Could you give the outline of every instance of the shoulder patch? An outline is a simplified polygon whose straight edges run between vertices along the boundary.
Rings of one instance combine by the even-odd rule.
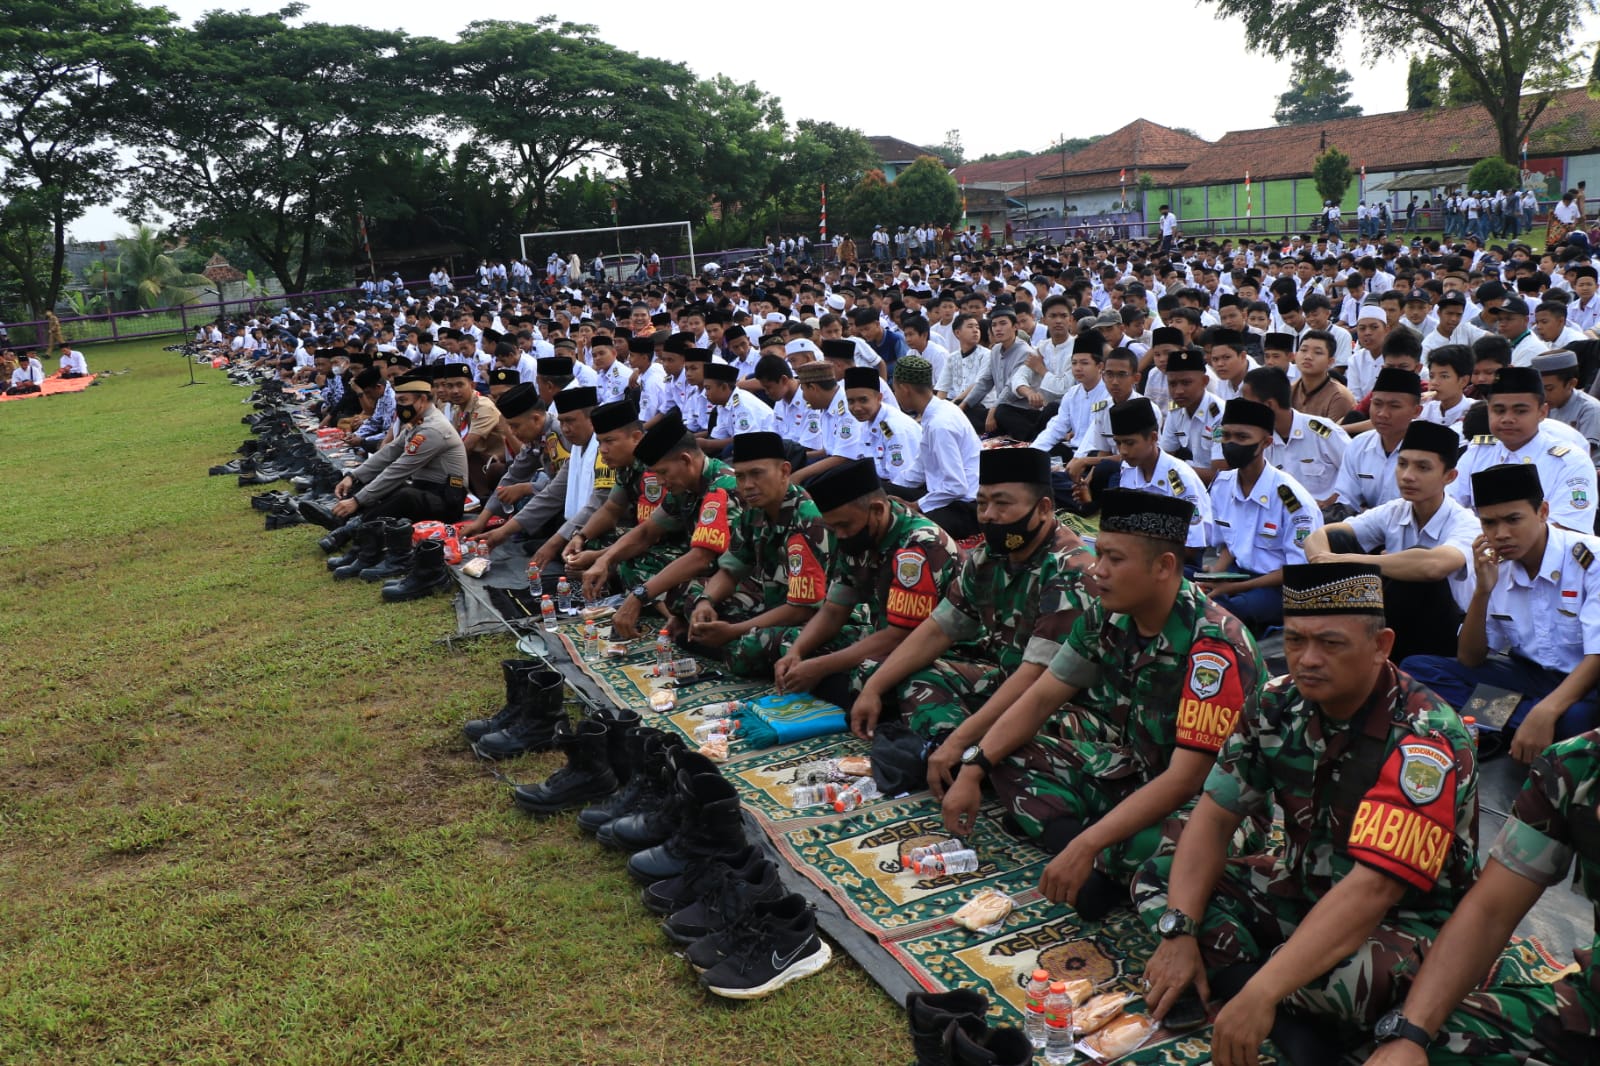
[[[1167,480],[1171,491],[1174,496],[1181,496],[1183,491],[1183,482],[1181,477],[1175,469],[1169,469]]]
[[[1169,411],[1175,411],[1179,409],[1181,405],[1176,401],[1169,401]]]
[[[1552,446],[1548,451],[1549,455],[1560,458],[1566,456],[1571,450],[1568,446],[1562,445]]]
[[[1594,560],[1594,553],[1585,545],[1580,543],[1573,546],[1572,556],[1582,569],[1588,569]]]
[[[1110,400],[1103,400],[1097,401],[1091,406],[1091,411],[1098,412],[1107,408],[1110,404]]]
[[[1318,419],[1311,419],[1309,422],[1310,427],[1314,433],[1325,438],[1331,437],[1333,427],[1329,424]]]
[[[1302,504],[1291,488],[1287,485],[1279,484],[1278,493],[1280,499],[1291,514],[1297,512],[1302,508]]]
[[[1479,435],[1472,437],[1470,443],[1473,445],[1486,445],[1495,443],[1496,438],[1491,435]]]

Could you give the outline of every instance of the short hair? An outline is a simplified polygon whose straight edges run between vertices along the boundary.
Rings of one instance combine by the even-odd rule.
[[[879,323],[879,314],[877,310],[867,307],[856,307],[849,314],[851,322],[857,327]]]
[[[1456,344],[1446,344],[1435,349],[1430,353],[1428,361],[1430,368],[1442,366],[1447,367],[1461,377],[1469,377],[1473,371],[1474,363],[1473,350],[1466,345]]]
[[[1280,408],[1289,409],[1292,405],[1292,387],[1285,371],[1277,367],[1265,366],[1250,370],[1244,375],[1243,384],[1248,387],[1259,402],[1274,401]]]
[[[1139,357],[1132,349],[1125,346],[1119,346],[1105,350],[1102,357],[1099,361],[1102,365],[1109,360],[1114,359],[1125,362],[1137,372]]]
[[[1422,353],[1421,346],[1421,338],[1410,328],[1392,330],[1385,339],[1382,346],[1382,356],[1394,355],[1409,357],[1420,361]]]
[[[1568,312],[1565,302],[1547,299],[1539,303],[1535,308],[1535,313],[1544,312],[1563,319],[1567,318]]]
[[[1511,347],[1507,339],[1497,334],[1491,334],[1479,338],[1473,342],[1471,349],[1474,364],[1481,362],[1492,361],[1501,366],[1509,366],[1511,362]]]
[[[1332,332],[1324,330],[1309,329],[1301,337],[1298,347],[1303,348],[1306,340],[1317,340],[1325,345],[1327,353],[1330,358],[1334,356],[1338,349],[1336,338]]]
[[[767,354],[759,359],[755,368],[754,377],[758,380],[764,382],[776,382],[785,377],[794,377],[792,368],[785,358]]]
[[[900,321],[902,331],[914,333],[918,335],[926,335],[930,333],[930,324],[926,317],[920,314],[906,314]]]
[[[1302,301],[1301,305],[1304,312],[1308,314],[1315,310],[1327,310],[1331,312],[1332,306],[1328,298],[1320,293],[1309,293]]]

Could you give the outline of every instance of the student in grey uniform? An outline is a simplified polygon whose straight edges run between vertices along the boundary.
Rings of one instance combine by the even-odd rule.
[[[1495,375],[1488,407],[1490,434],[1472,437],[1459,466],[1461,474],[1451,486],[1451,493],[1462,505],[1476,509],[1471,474],[1489,467],[1505,464],[1527,464],[1537,467],[1551,523],[1589,534],[1595,525],[1596,469],[1587,454],[1542,423],[1547,410],[1542,376],[1531,367],[1502,367]]]
[[[1344,429],[1328,419],[1308,414],[1291,407],[1292,388],[1285,373],[1276,367],[1260,367],[1249,372],[1245,378],[1244,397],[1270,407],[1274,414],[1274,431],[1266,451],[1266,461],[1304,486],[1325,510],[1334,497],[1334,484],[1351,439]]]
[[[1580,389],[1578,358],[1574,352],[1562,350],[1536,357],[1531,365],[1543,378],[1546,401],[1549,407],[1548,417],[1572,427],[1580,433],[1588,443],[1591,461],[1600,468],[1600,400]]]
[[[1334,485],[1336,499],[1330,514],[1340,518],[1365,511],[1399,497],[1395,474],[1399,447],[1408,427],[1421,413],[1421,379],[1415,372],[1385,366],[1378,373],[1370,390],[1368,414],[1373,428],[1356,436],[1345,454]]]
[[[1504,728],[1513,735],[1510,753],[1521,762],[1530,762],[1554,740],[1567,738],[1595,727],[1600,714],[1595,688],[1600,672],[1600,539],[1549,524],[1542,474],[1534,463],[1512,462],[1473,472],[1471,492],[1484,533],[1472,545],[1477,584],[1460,631],[1458,656],[1412,655],[1400,667],[1457,709],[1464,707],[1476,685],[1487,684],[1520,694],[1521,700]]]
[[[435,520],[451,523],[460,520],[466,496],[467,454],[461,437],[433,402],[433,386],[430,380],[413,376],[395,384],[396,422],[394,438],[343,479],[333,490],[339,502],[331,509],[334,517],[342,521],[352,516],[404,518],[412,521]]]

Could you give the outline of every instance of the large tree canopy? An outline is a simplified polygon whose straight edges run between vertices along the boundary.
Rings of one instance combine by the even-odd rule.
[[[1208,0],[1224,13],[1243,20],[1249,47],[1273,56],[1325,57],[1337,54],[1341,35],[1353,29],[1361,35],[1364,53],[1375,61],[1401,54],[1445,56],[1453,65],[1452,88],[1463,77],[1493,121],[1504,158],[1514,158],[1537,117],[1548,104],[1550,90],[1579,81],[1586,71],[1574,51],[1574,32],[1582,16],[1597,10],[1596,0],[1476,0],[1472,3],[1417,4],[1414,0]]]
[[[213,11],[163,45],[134,56],[120,73],[142,90],[123,127],[145,154],[135,182],[134,213],[158,209],[175,215],[180,226],[247,243],[291,291],[302,291],[333,227],[349,227],[360,185],[414,113],[409,89],[395,73],[407,65],[396,61],[408,40],[400,33],[317,23],[290,25],[302,8],[294,5],[266,15]]]
[[[1349,103],[1351,75],[1345,69],[1334,69],[1319,59],[1302,57],[1296,60],[1289,88],[1279,96],[1273,119],[1280,125],[1294,125],[1355,117],[1362,113],[1362,107]]]

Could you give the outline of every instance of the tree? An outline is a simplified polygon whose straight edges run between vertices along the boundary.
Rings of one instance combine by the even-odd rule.
[[[1351,76],[1347,70],[1334,68],[1317,58],[1301,57],[1295,61],[1289,88],[1279,96],[1273,119],[1279,125],[1295,125],[1313,122],[1322,122],[1358,116],[1363,112],[1360,106],[1349,104]]]
[[[140,85],[139,103],[125,123],[133,143],[145,150],[131,205],[136,218],[156,208],[175,215],[180,226],[247,243],[289,291],[302,291],[315,266],[322,264],[331,235],[350,248],[361,185],[385,150],[418,115],[418,99],[394,73],[414,64],[401,54],[408,40],[396,32],[316,23],[289,25],[304,9],[291,5],[265,16],[214,10],[160,48],[147,48],[122,70],[126,80]]]
[[[116,267],[120,289],[131,292],[138,307],[146,309],[167,307],[195,302],[198,290],[212,284],[205,275],[183,272],[175,263],[159,234],[149,226],[140,225],[133,234],[117,239],[119,250]]]
[[[127,51],[158,41],[173,18],[165,9],[146,9],[129,0],[11,0],[0,26],[0,258],[16,280],[19,294],[34,316],[41,317],[55,305],[68,278],[65,263],[66,227],[82,215],[88,202],[114,196],[121,181],[107,133],[123,112],[124,87],[108,73],[106,64]]]
[[[1463,4],[1418,4],[1410,0],[1209,0],[1223,13],[1243,20],[1248,47],[1275,57],[1335,55],[1341,35],[1352,30],[1361,34],[1364,54],[1376,60],[1400,53],[1447,57],[1466,81],[1472,84],[1496,131],[1502,158],[1516,158],[1520,144],[1549,102],[1552,91],[1580,80],[1585,71],[1573,51],[1574,33],[1581,17],[1600,10],[1598,0],[1484,0]]]
[[[1064,152],[1069,156],[1084,149],[1102,139],[1107,135],[1092,135],[1090,136],[1065,138],[1057,141],[1046,149],[1047,153],[1059,154]]]
[[[1490,157],[1481,160],[1472,167],[1467,177],[1466,186],[1471,189],[1495,190],[1514,189],[1521,186],[1521,176],[1519,168],[1498,157]]]
[[[893,220],[893,193],[881,169],[874,168],[868,170],[845,196],[840,216],[843,223],[841,233],[853,233],[864,237],[878,224],[890,224]]]
[[[1424,56],[1413,55],[1408,62],[1406,110],[1416,110],[1437,107],[1443,102],[1443,65],[1439,57],[1434,55]]]
[[[879,163],[876,154],[860,131],[828,122],[800,120],[792,137],[788,140],[773,176],[773,206],[782,214],[815,214],[820,207],[821,186],[825,184],[838,202],[861,177]]]
[[[895,223],[910,226],[931,222],[942,225],[955,222],[960,215],[961,199],[959,187],[941,159],[923,155],[899,174],[892,187],[892,212]]]
[[[947,131],[945,138],[937,147],[940,155],[946,160],[949,167],[961,166],[966,160],[959,129],[952,129]]]
[[[772,185],[786,140],[786,129],[780,104],[774,97],[761,92],[754,83],[737,83],[720,73],[714,79],[698,83],[691,96],[690,113],[704,123],[699,137],[704,153],[696,170],[704,195],[724,205],[724,214],[758,206],[776,191]]]
[[[1312,172],[1315,185],[1319,193],[1325,201],[1331,201],[1336,205],[1341,203],[1354,175],[1349,157],[1334,146],[1330,146],[1318,155],[1313,164]]]
[[[594,26],[564,22],[547,15],[532,23],[489,20],[470,23],[456,42],[432,41],[419,44],[419,67],[437,81],[439,113],[449,130],[468,134],[512,180],[520,230],[529,231],[550,222],[549,199],[556,177],[589,157],[621,158],[621,149],[630,143],[661,145],[661,138],[677,132],[680,145],[693,135],[685,120],[695,79],[685,66],[639,56],[597,39]]]

